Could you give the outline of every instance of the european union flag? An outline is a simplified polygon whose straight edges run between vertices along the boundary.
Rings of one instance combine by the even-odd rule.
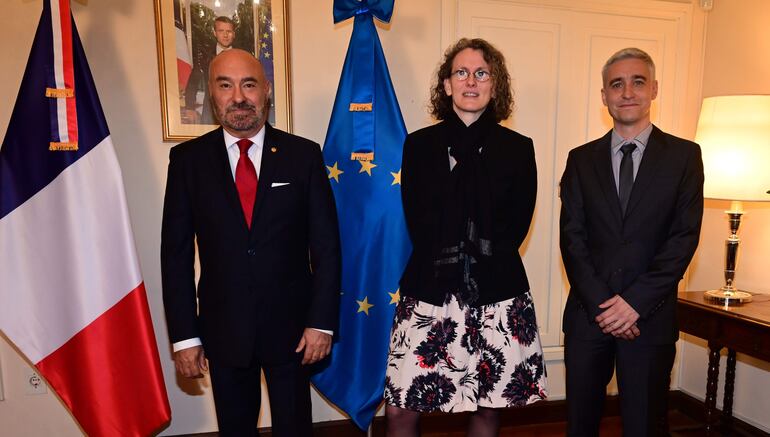
[[[257,43],[255,48],[256,52],[256,56],[262,65],[265,73],[266,78],[269,82],[271,87],[271,95],[275,96],[274,68],[273,61],[274,57],[273,44],[273,25],[271,8],[265,7],[260,9],[259,18],[259,26],[260,32],[256,39]],[[269,123],[275,125],[275,105],[272,101],[269,116]]]
[[[368,427],[382,399],[390,331],[395,306],[399,298],[398,283],[411,249],[401,206],[400,184],[402,148],[406,130],[395,95],[373,17],[385,22],[390,21],[394,0],[334,0],[334,23],[355,16],[354,26],[339,85],[323,152],[337,204],[343,255],[340,326],[337,341],[334,346],[329,366],[313,377],[314,384],[327,398],[347,413],[362,430]]]

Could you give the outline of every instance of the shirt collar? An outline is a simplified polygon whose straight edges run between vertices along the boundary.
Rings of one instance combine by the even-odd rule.
[[[264,143],[266,129],[264,124],[263,127],[253,136],[249,138],[252,142],[257,148],[262,148]],[[227,130],[223,129],[224,137],[225,144],[228,149],[234,148],[238,149],[237,143],[241,138],[231,135]]]
[[[653,126],[650,122],[648,126],[633,138],[628,139],[624,138],[614,129],[612,130],[611,147],[611,152],[614,154],[618,152],[623,144],[630,142],[634,142],[638,146],[639,151],[643,153],[645,149],[652,131]]]

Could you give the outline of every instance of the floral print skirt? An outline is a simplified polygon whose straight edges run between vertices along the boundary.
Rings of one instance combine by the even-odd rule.
[[[442,411],[447,412],[475,411],[479,407],[498,408],[526,405],[546,398],[546,373],[531,294],[527,293],[508,300],[479,307],[461,306],[454,295],[448,295],[448,301],[442,306],[436,306],[408,297],[402,297],[397,306],[391,336],[384,398],[389,405],[420,412]]]

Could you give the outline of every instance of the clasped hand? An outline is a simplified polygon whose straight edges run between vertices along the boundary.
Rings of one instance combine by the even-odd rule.
[[[605,310],[595,318],[596,321],[604,333],[627,340],[632,340],[641,334],[636,323],[641,315],[619,295],[615,295],[598,306]]]

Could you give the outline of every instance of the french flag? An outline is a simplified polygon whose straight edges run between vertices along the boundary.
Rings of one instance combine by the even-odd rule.
[[[187,42],[185,18],[183,14],[182,6],[180,0],[174,0],[175,41],[177,61],[177,67],[179,90],[181,91],[185,89],[192,71],[192,61]]]
[[[132,235],[120,168],[87,62],[69,8],[69,0],[44,0],[43,11],[12,116],[0,153],[0,329],[33,364],[77,420],[84,432],[90,436],[151,435],[170,420],[170,411],[148,304]]]

